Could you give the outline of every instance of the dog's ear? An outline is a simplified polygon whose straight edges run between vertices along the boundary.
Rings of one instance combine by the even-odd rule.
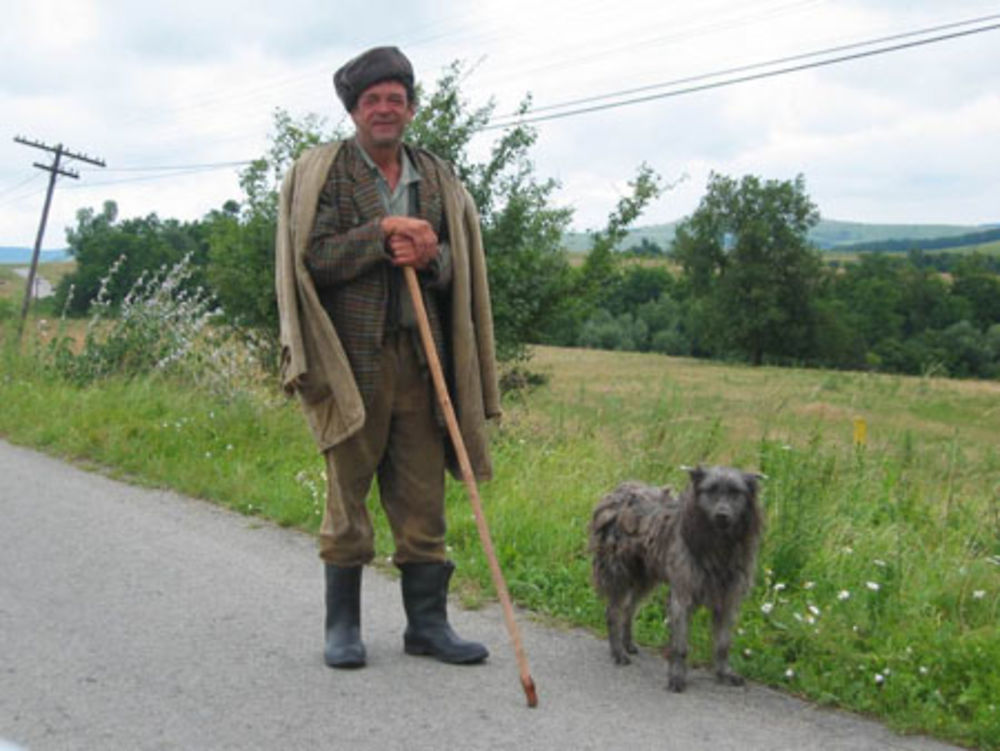
[[[705,471],[700,464],[695,467],[685,466],[680,467],[685,471],[688,472],[690,478],[693,486],[697,487],[705,477]]]
[[[752,493],[756,495],[759,489],[760,481],[768,479],[766,475],[762,473],[746,472],[742,473],[745,482],[746,482]]]

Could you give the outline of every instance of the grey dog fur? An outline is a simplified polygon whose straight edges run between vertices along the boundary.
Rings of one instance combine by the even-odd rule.
[[[660,582],[669,583],[668,611],[670,628],[668,689],[680,693],[686,686],[689,619],[696,607],[703,605],[712,612],[715,673],[720,682],[740,686],[745,681],[729,668],[731,632],[742,601],[751,586],[764,522],[758,496],[760,475],[726,467],[689,468],[690,484],[678,498],[670,487],[655,487],[634,482],[622,483],[595,506],[591,522],[589,546],[593,559],[593,584],[607,603],[606,614],[610,650],[616,664],[629,664],[628,654],[638,652],[632,637],[632,625],[638,605]]]

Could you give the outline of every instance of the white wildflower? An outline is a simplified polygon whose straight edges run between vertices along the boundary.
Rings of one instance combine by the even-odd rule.
[[[866,586],[869,590],[874,591],[880,591],[880,586],[877,582],[871,581],[867,581]]]
[[[850,598],[851,594],[848,590],[842,590],[838,593],[837,598],[840,601],[844,601]]]
[[[973,593],[973,598],[978,600],[984,598],[986,593],[985,590],[975,590]]]
[[[774,606],[772,602],[766,602],[761,605],[761,612],[766,615],[771,613]]]

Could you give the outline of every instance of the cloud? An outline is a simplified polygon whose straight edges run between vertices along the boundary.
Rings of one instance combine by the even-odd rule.
[[[672,81],[995,12],[987,0],[942,4],[865,0],[831,3],[785,0],[708,0],[697,4],[668,0],[623,0],[613,5],[564,0],[487,0],[463,5],[426,0],[392,8],[361,1],[286,0],[280,7],[259,1],[146,3],[117,0],[36,0],[9,8],[0,32],[6,55],[0,74],[0,110],[10,131],[0,142],[0,244],[30,244],[37,226],[46,177],[30,165],[47,157],[10,141],[16,133],[104,157],[109,168],[85,171],[79,181],[60,180],[45,246],[58,248],[77,208],[115,199],[123,216],[149,214],[192,220],[238,195],[237,168],[154,180],[122,168],[243,160],[263,154],[275,107],[324,115],[335,125],[344,115],[329,82],[333,69],[368,46],[394,42],[407,50],[423,83],[431,86],[445,65],[458,58],[471,64],[461,89],[474,106],[495,97],[498,115],[513,110],[528,91],[539,107]],[[998,222],[990,197],[1000,192],[996,72],[1000,59],[1000,30],[835,66],[537,124],[540,138],[532,154],[539,177],[560,180],[559,202],[575,207],[579,227],[600,227],[643,161],[667,179],[689,178],[653,204],[640,222],[672,221],[694,210],[711,171],[785,179],[804,173],[808,189],[826,216],[869,221]],[[478,138],[479,149],[498,134],[494,132]]]

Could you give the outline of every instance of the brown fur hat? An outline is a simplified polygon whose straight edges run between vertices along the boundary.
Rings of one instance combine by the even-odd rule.
[[[368,87],[386,80],[394,80],[400,82],[407,89],[408,101],[412,102],[415,96],[413,67],[407,57],[396,46],[385,46],[370,49],[347,62],[335,72],[333,79],[336,92],[349,113],[353,110],[360,96]]]

